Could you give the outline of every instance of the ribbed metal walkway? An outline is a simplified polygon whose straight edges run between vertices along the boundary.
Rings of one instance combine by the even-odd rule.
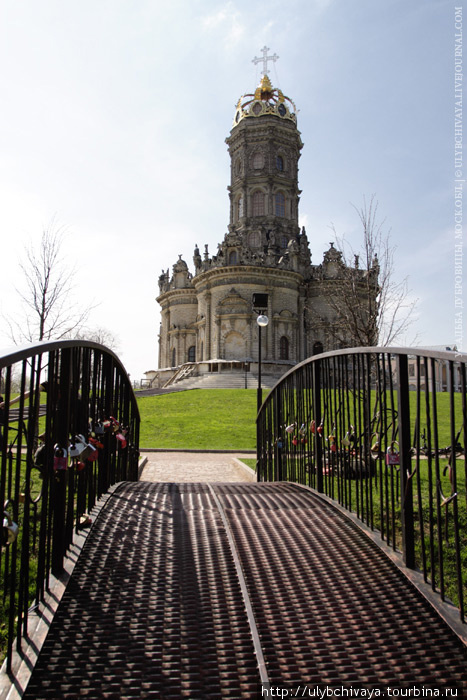
[[[119,484],[93,526],[58,610],[25,694],[27,698],[186,698],[257,698],[263,657],[262,677],[274,684],[348,683],[399,687],[404,683],[448,685],[467,682],[467,649],[389,559],[360,530],[311,493],[292,484],[155,484],[139,482]]]

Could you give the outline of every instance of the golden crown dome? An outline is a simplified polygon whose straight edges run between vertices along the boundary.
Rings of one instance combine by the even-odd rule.
[[[237,103],[235,116],[233,126],[236,126],[243,118],[257,118],[268,115],[273,115],[283,119],[291,120],[296,124],[296,108],[294,102],[283,94],[281,90],[273,87],[267,74],[263,74],[259,84],[254,93],[242,95]]]

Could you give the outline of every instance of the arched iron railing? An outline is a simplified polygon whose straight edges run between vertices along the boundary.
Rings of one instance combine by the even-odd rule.
[[[17,648],[21,648],[21,636],[26,635],[30,608],[41,601],[49,584],[49,572],[59,575],[63,568],[64,557],[76,531],[89,524],[89,513],[97,500],[114,482],[138,479],[139,412],[127,373],[117,356],[104,346],[89,341],[57,341],[37,344],[0,354],[0,456],[1,460],[0,497],[4,507],[0,555],[1,606],[6,626],[3,651],[7,653],[7,670],[10,670],[12,646],[16,637]]]
[[[372,529],[379,530],[382,540],[395,550],[402,551],[406,567],[420,569],[426,581],[446,599],[453,600],[459,609],[461,620],[465,623],[467,574],[467,478],[465,444],[467,432],[466,379],[467,355],[450,352],[419,351],[406,348],[357,348],[321,354],[303,362],[284,375],[264,401],[257,419],[259,481],[288,480],[304,484],[333,499]]]

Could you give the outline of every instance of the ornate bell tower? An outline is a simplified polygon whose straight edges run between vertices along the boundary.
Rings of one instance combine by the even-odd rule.
[[[262,59],[254,58],[253,62],[263,62],[262,77],[255,93],[243,95],[238,102],[230,136],[226,139],[231,160],[229,234],[237,234],[244,246],[254,250],[272,248],[282,250],[299,235],[298,210],[300,191],[298,187],[298,162],[303,145],[297,125],[295,104],[278,89],[273,88],[268,75],[267,62],[279,58],[275,55],[267,56],[268,49],[264,46]]]

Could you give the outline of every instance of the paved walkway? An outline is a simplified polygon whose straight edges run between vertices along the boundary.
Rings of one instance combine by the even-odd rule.
[[[141,456],[147,459],[140,477],[140,481],[153,482],[189,483],[200,482],[210,483],[215,482],[236,482],[255,481],[256,477],[254,473],[239,462],[242,457],[254,459],[256,455],[243,453],[234,454],[228,453],[158,452],[148,452],[142,451]]]

